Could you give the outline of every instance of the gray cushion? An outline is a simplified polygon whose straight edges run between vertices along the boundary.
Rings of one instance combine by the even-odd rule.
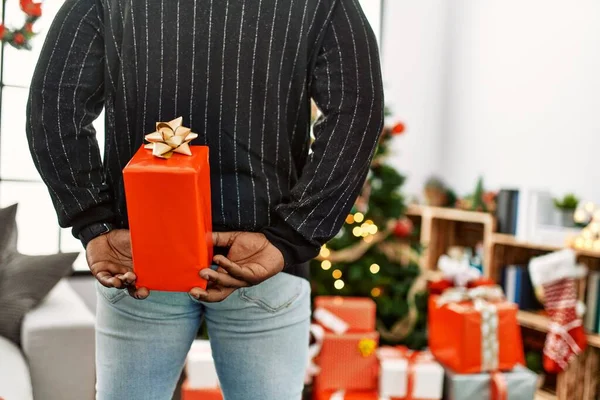
[[[77,253],[65,253],[43,256],[29,256],[17,253],[16,240],[17,232],[15,219],[16,211],[16,206],[12,206],[7,209],[0,209],[0,221],[6,224],[1,225],[3,233],[0,234],[0,245],[4,237],[5,248],[0,248],[2,252],[0,259],[0,309],[0,335],[19,345],[21,333],[21,325],[23,318],[27,312],[40,303],[61,278],[69,274],[72,270],[72,265],[78,255]],[[6,215],[12,213],[11,219]]]

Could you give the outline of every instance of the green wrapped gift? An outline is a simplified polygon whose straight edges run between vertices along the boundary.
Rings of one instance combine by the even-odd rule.
[[[446,375],[444,393],[447,400],[467,400],[478,399],[482,400],[493,399],[492,395],[496,390],[494,398],[498,399],[515,400],[533,400],[537,387],[538,375],[526,368],[521,366],[517,366],[512,371],[492,374],[488,373],[466,374],[456,374],[446,367],[445,372]],[[504,389],[506,392],[506,397],[500,394]]]

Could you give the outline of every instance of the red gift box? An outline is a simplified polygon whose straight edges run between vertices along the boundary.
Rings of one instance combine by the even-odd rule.
[[[371,332],[375,330],[376,314],[376,304],[372,299],[360,297],[322,296],[315,297],[315,310],[313,313],[313,319],[328,331],[338,333]]]
[[[325,332],[321,349],[315,361],[321,370],[315,378],[315,386],[318,391],[337,390],[368,391],[377,389],[379,364],[376,354],[379,337],[378,332],[370,332],[366,333],[348,333],[341,335]]]
[[[515,365],[525,363],[520,328],[517,319],[518,306],[503,299],[502,289],[497,286],[484,286],[468,290],[464,289],[448,289],[440,296],[430,296],[428,315],[429,344],[430,350],[437,360],[458,373],[465,374],[499,370],[504,371],[511,370]]]
[[[221,392],[220,388],[212,388],[194,389],[190,389],[187,380],[182,383],[181,394],[182,400],[223,400],[223,396]]]
[[[443,293],[447,289],[455,287],[454,282],[448,279],[440,279],[442,280],[428,282],[427,286],[428,288],[429,294],[435,295],[439,295]],[[480,277],[467,283],[467,288],[473,288],[483,286],[492,286],[496,284],[493,280],[485,277]]]
[[[379,397],[377,391],[350,391],[348,392],[344,391],[329,390],[325,391],[316,391],[313,397],[313,400],[379,400]]]
[[[186,292],[195,287],[206,287],[206,281],[200,278],[198,272],[202,269],[210,266],[212,261],[212,229],[208,146],[191,146],[191,156],[174,154],[169,160],[153,156],[151,149],[140,148],[123,171],[134,267],[137,277],[136,286],[156,290]]]

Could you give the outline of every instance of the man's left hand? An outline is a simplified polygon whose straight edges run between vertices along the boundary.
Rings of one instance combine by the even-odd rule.
[[[204,269],[200,272],[200,276],[208,281],[207,289],[194,288],[189,292],[192,296],[201,301],[210,302],[218,302],[223,300],[238,288],[256,285],[282,271],[284,266],[284,259],[282,254],[262,233],[246,232],[214,232],[213,237],[214,246],[229,248],[227,256],[217,255],[212,259],[219,267],[216,271],[209,268]]]

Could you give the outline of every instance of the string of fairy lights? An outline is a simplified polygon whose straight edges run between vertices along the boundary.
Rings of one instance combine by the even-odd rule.
[[[365,220],[365,215],[361,211],[347,216],[345,223],[350,226],[354,225],[351,232],[355,237],[360,238],[367,243],[371,243],[375,237],[373,237],[379,230],[378,226],[370,219]],[[323,260],[321,262],[321,268],[326,271],[331,270],[333,267],[332,262],[327,258],[331,256],[331,251],[326,244],[321,247],[320,255]],[[342,278],[344,273],[338,268],[332,269],[332,276],[334,280],[333,285],[335,289],[340,290],[344,288],[345,284],[344,280]],[[369,271],[373,274],[377,274],[380,270],[380,266],[376,263],[370,264]],[[371,290],[371,294],[373,297],[377,297],[381,295],[381,289],[376,287]]]
[[[573,240],[573,245],[576,249],[580,249],[600,251],[600,207],[592,202],[588,202],[581,206],[575,211],[574,218],[575,222],[582,224],[589,224],[583,228],[578,236]]]

